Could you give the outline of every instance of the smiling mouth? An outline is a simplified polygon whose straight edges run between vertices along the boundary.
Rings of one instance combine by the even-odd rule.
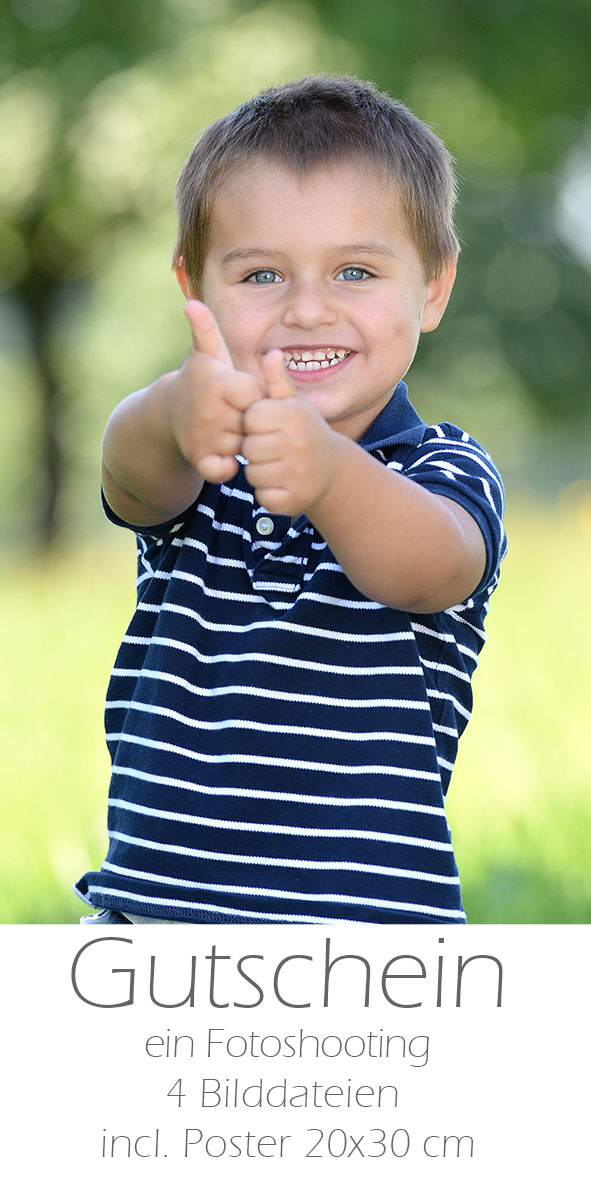
[[[339,365],[351,356],[352,351],[344,349],[338,349],[330,347],[311,350],[284,350],[284,360],[287,370],[299,376],[310,375],[324,371]]]

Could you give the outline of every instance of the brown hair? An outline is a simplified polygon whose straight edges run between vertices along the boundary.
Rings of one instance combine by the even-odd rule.
[[[451,155],[434,132],[405,106],[371,84],[348,76],[318,75],[264,91],[206,128],[190,153],[177,181],[176,198],[179,224],[173,266],[182,256],[190,285],[198,294],[213,200],[219,188],[232,173],[257,156],[285,167],[303,177],[333,162],[355,158],[394,180],[398,188],[408,229],[422,258],[427,279],[438,276],[449,261],[455,259],[459,248],[452,223],[456,189]]]

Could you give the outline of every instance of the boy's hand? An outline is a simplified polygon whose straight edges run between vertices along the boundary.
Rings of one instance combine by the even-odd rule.
[[[242,451],[242,423],[244,411],[264,393],[254,376],[234,369],[230,356],[214,317],[206,305],[196,300],[189,300],[183,308],[192,330],[193,345],[186,360],[169,384],[168,400],[172,433],[184,459],[194,467],[204,479],[214,483],[226,481],[234,475],[238,468],[234,455]]]
[[[273,349],[263,359],[265,398],[257,400],[244,412],[242,452],[249,462],[245,472],[248,480],[254,488],[258,502],[271,512],[295,515],[308,510],[328,489],[333,481],[337,458],[336,435],[315,407],[305,398],[297,396],[285,367],[282,351]]]

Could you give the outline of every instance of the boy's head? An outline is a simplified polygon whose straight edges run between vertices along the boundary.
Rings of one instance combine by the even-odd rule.
[[[180,175],[176,192],[179,226],[173,264],[182,259],[192,293],[198,296],[215,196],[231,177],[258,159],[289,170],[302,179],[328,166],[352,163],[377,173],[387,182],[393,184],[409,234],[423,263],[426,280],[437,277],[459,252],[452,224],[456,190],[450,155],[437,136],[402,104],[379,92],[373,84],[352,78],[320,75],[267,90],[209,126],[196,143]]]

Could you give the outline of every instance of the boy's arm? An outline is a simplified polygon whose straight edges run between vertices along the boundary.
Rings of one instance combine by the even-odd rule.
[[[129,524],[143,526],[157,525],[185,511],[197,497],[205,480],[221,482],[231,478],[237,471],[235,456],[241,449],[243,409],[262,395],[262,388],[252,376],[234,370],[229,354],[212,316],[204,305],[192,300],[184,308],[193,333],[193,346],[182,367],[158,379],[148,387],[129,396],[119,404],[108,421],[103,442],[102,480],[106,499],[113,511]]]
[[[308,515],[329,545],[346,574],[362,593],[385,605],[416,613],[440,611],[463,602],[478,586],[486,567],[486,552],[482,534],[475,520],[463,507],[452,500],[434,493],[414,481],[387,469],[354,442],[337,434],[332,435],[340,441],[335,447],[335,465],[332,483],[321,497],[307,509]]]
[[[260,502],[271,511],[295,514],[304,510],[325,540],[348,577],[363,594],[382,604],[417,613],[439,611],[462,602],[476,589],[484,573],[486,562],[484,539],[476,521],[461,505],[385,468],[355,442],[331,429],[311,403],[295,397],[278,356],[265,360],[266,393],[270,398],[254,404],[245,416],[244,454],[251,460],[246,472]]]
[[[128,524],[147,527],[162,523],[186,510],[199,493],[204,480],[183,456],[171,431],[167,397],[168,389],[178,373],[174,372],[158,379],[148,387],[129,396],[120,403],[109,418],[104,435],[101,474],[103,491],[110,508]]]

